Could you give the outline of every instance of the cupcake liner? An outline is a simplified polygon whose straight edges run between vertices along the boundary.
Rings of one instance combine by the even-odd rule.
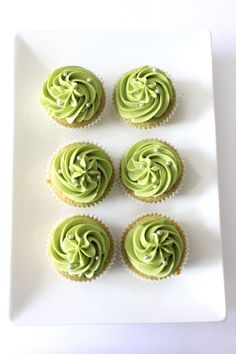
[[[55,272],[62,278],[66,281],[79,282],[91,282],[97,279],[98,278],[107,271],[112,268],[113,265],[117,255],[117,247],[116,242],[113,237],[109,229],[106,224],[105,224],[98,218],[93,215],[89,214],[81,214],[79,215],[74,215],[65,219],[59,221],[59,222],[55,223],[53,227],[51,229],[48,238],[46,248],[46,253],[49,264],[52,270]],[[51,237],[54,230],[62,221],[71,219],[81,217],[90,218],[96,221],[100,226],[104,228],[111,242],[110,252],[109,253],[108,258],[107,258],[103,269],[100,273],[95,275],[91,278],[88,278],[84,276],[69,275],[68,273],[60,271],[58,271],[56,267],[55,267],[51,258],[49,250]]]
[[[123,233],[122,238],[120,244],[120,257],[122,265],[136,278],[146,281],[153,282],[153,281],[157,282],[171,278],[181,274],[184,268],[188,261],[189,257],[189,241],[182,227],[178,224],[176,220],[169,217],[164,214],[158,213],[149,213],[147,214],[143,214],[137,218],[136,218],[128,225]],[[154,217],[152,216],[164,217],[170,220],[174,225],[178,231],[181,236],[185,246],[184,252],[179,266],[177,270],[173,273],[169,275],[162,278],[158,278],[151,276],[149,276],[139,271],[132,265],[127,256],[124,248],[124,244],[126,236],[130,229],[135,226],[138,225],[141,220],[150,217]]]
[[[166,74],[171,81],[172,86],[174,94],[173,97],[171,104],[167,109],[165,113],[160,117],[154,117],[152,118],[148,121],[144,123],[132,123],[131,121],[124,118],[119,114],[117,107],[115,97],[115,95],[116,83],[113,90],[112,101],[113,99],[113,107],[117,117],[123,122],[134,128],[145,129],[149,129],[162,125],[166,124],[173,116],[175,113],[178,106],[178,97],[175,82],[169,74],[164,70],[160,69],[162,71]]]
[[[70,143],[64,144],[53,153],[50,158],[47,166],[46,175],[46,181],[50,188],[50,190],[53,196],[58,200],[64,204],[67,204],[73,207],[80,208],[86,208],[97,205],[98,204],[103,201],[113,188],[115,181],[116,176],[115,171],[114,165],[110,157],[110,155],[107,151],[101,144],[95,143],[91,141],[85,140],[81,141],[71,142]],[[93,202],[87,203],[76,203],[66,196],[59,190],[53,186],[51,182],[50,175],[51,166],[57,154],[63,149],[69,147],[67,146],[76,145],[80,143],[86,143],[94,145],[102,149],[107,153],[108,157],[113,169],[113,173],[106,190],[102,196],[97,200]]]
[[[182,186],[185,178],[185,173],[184,162],[182,157],[174,146],[168,142],[162,139],[151,138],[143,139],[144,140],[151,140],[149,141],[155,140],[159,142],[161,142],[167,145],[173,149],[178,155],[180,158],[182,170],[182,174],[178,181],[174,184],[171,189],[162,195],[155,197],[140,197],[135,196],[133,192],[125,186],[122,180],[121,173],[121,163],[128,149],[124,152],[121,159],[119,163],[119,179],[122,191],[130,198],[143,204],[150,203],[159,203],[174,196],[178,193]]]
[[[103,93],[102,99],[98,110],[94,116],[88,121],[84,121],[72,124],[69,124],[67,121],[59,119],[60,118],[50,116],[48,115],[51,119],[56,125],[64,128],[77,129],[88,128],[96,124],[99,120],[103,118],[106,108],[106,93],[104,87],[104,80],[97,75],[93,72],[92,72],[98,79],[100,82],[102,87]]]

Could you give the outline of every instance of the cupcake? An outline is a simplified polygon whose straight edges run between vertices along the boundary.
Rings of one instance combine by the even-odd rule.
[[[47,79],[43,84],[40,95],[40,103],[46,110],[49,116],[58,123],[66,127],[73,128],[81,128],[89,125],[95,122],[102,112],[105,104],[105,93],[101,82],[91,71],[79,66],[65,66],[57,69],[50,73]]]
[[[168,143],[155,139],[146,139],[135,143],[124,155],[120,167],[120,177],[125,190],[128,194],[137,199],[144,202],[160,202],[166,199],[176,193],[183,179],[183,163],[177,151]]]
[[[76,281],[86,281],[94,279],[103,273],[112,262],[113,254],[113,241],[109,229],[99,220],[91,216],[77,215],[66,219],[62,221],[55,227],[51,233],[49,241],[48,254],[50,262],[54,269],[65,278]]]
[[[122,240],[122,256],[125,263],[132,271],[142,277],[153,280],[159,280],[174,275],[179,275],[187,256],[187,247],[185,234],[179,225],[173,220],[166,216],[158,214],[148,214],[137,219],[132,223],[128,227],[125,231]]]
[[[101,148],[95,144],[84,142],[80,142],[67,145],[60,149],[53,157],[49,165],[48,177],[47,181],[55,195],[62,201],[72,206],[79,207],[84,207],[94,205],[103,199],[111,189],[114,179],[114,169],[109,155]]]
[[[124,74],[118,81],[115,87],[114,94],[114,102],[115,108],[118,114],[122,119],[133,127],[142,128],[151,128],[167,122],[174,112],[176,107],[176,94],[175,89],[171,80],[166,73],[161,70],[154,67],[147,66],[143,66],[132,70]]]

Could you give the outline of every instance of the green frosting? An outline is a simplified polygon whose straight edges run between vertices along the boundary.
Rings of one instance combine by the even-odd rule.
[[[67,273],[68,274],[74,276],[90,278],[102,272],[104,268],[104,265],[108,257],[111,245],[111,241],[105,229],[94,218],[83,216],[76,216],[63,221],[56,227],[52,233],[49,246],[49,254],[54,266],[58,271]]]
[[[161,117],[166,111],[170,104],[174,94],[174,90],[170,78],[161,70],[148,66],[145,66],[135,69],[123,75],[116,84],[115,93],[116,106],[119,114],[125,119],[134,123],[142,123],[147,122],[151,119]]]
[[[113,173],[113,166],[107,153],[102,149],[94,144],[86,143],[75,143],[62,148],[54,157],[50,170],[50,177],[52,186],[61,192],[72,201],[76,203],[92,203],[97,201],[102,198],[110,183]]]
[[[40,99],[42,106],[44,106],[50,116],[54,117],[60,120],[65,120],[70,124],[87,121],[93,118],[99,108],[103,94],[103,89],[101,84],[97,77],[91,72],[79,66],[65,66],[55,70],[49,75],[47,80],[44,83],[41,90]]]
[[[168,218],[153,215],[145,218],[142,218],[138,224],[130,229],[126,236],[124,246],[128,259],[136,270],[148,276],[159,278],[167,277],[178,269],[182,261],[184,250],[184,242],[182,237],[173,222]]]
[[[142,140],[133,145],[125,154],[121,163],[121,179],[126,188],[127,188],[133,192],[134,196],[141,197],[158,197],[170,191],[181,177],[183,169],[180,157],[174,149],[165,143],[154,139],[149,140]]]

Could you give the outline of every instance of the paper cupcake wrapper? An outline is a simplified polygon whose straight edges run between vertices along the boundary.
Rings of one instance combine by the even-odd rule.
[[[176,87],[175,82],[171,76],[165,71],[159,68],[162,71],[166,74],[171,81],[172,86],[173,88],[174,96],[170,105],[167,109],[165,113],[160,117],[154,117],[148,121],[147,122],[139,123],[134,123],[129,120],[122,117],[119,113],[117,107],[115,97],[115,95],[116,83],[113,89],[113,93],[112,97],[113,103],[113,107],[116,115],[118,119],[130,126],[134,128],[145,129],[149,129],[166,124],[173,116],[175,113],[178,106],[178,95]]]
[[[58,200],[64,204],[70,205],[70,206],[78,208],[86,208],[97,205],[98,204],[104,200],[111,191],[113,188],[115,181],[116,176],[115,171],[114,165],[111,159],[110,155],[104,147],[100,144],[87,140],[82,140],[84,141],[80,141],[70,142],[66,144],[61,145],[51,156],[48,163],[46,171],[46,181],[50,188],[50,190],[54,198],[55,196],[57,200]],[[79,144],[80,143],[86,143],[94,145],[104,150],[108,156],[113,169],[113,173],[110,181],[105,192],[104,193],[99,199],[93,202],[85,203],[77,203],[72,200],[66,196],[59,190],[52,185],[50,176],[51,166],[53,161],[56,156],[62,149],[66,149],[68,146],[73,145]]]
[[[106,112],[106,93],[104,87],[105,85],[104,80],[94,73],[93,73],[99,80],[101,84],[103,92],[103,96],[98,110],[94,116],[88,121],[84,121],[76,123],[70,124],[65,120],[62,120],[56,117],[49,116],[56,126],[59,126],[63,128],[78,129],[88,128],[91,127],[96,124],[99,120],[103,118]]]
[[[48,260],[50,266],[52,270],[64,280],[66,281],[79,282],[91,282],[97,279],[107,271],[111,269],[113,265],[117,255],[117,247],[116,242],[112,236],[112,235],[109,229],[106,224],[104,224],[101,220],[94,216],[89,214],[82,214],[78,215],[74,215],[70,217],[68,217],[54,224],[54,225],[51,229],[48,238],[46,248],[46,256]],[[111,246],[109,254],[104,266],[103,270],[99,273],[90,278],[84,277],[86,276],[81,276],[71,275],[65,272],[59,271],[55,266],[51,258],[49,250],[52,234],[55,229],[62,221],[71,219],[78,217],[85,217],[90,218],[94,220],[99,223],[100,226],[104,228],[111,242]]]
[[[177,221],[164,214],[156,213],[150,213],[146,214],[143,214],[137,218],[134,219],[127,227],[123,233],[122,238],[120,244],[119,250],[121,262],[125,269],[126,269],[137,279],[150,282],[158,282],[169,279],[181,274],[184,268],[188,261],[189,257],[189,242],[185,232],[177,222]],[[158,278],[146,275],[147,274],[142,273],[135,268],[128,259],[128,258],[124,249],[124,242],[127,234],[130,229],[134,226],[140,223],[141,220],[148,217],[153,217],[151,216],[164,217],[170,220],[175,226],[179,232],[183,240],[184,240],[185,248],[180,265],[176,271],[167,276],[162,278]]]
[[[167,145],[177,153],[180,159],[182,168],[182,173],[180,178],[170,190],[157,197],[140,197],[135,196],[133,192],[125,186],[122,180],[121,171],[121,163],[126,153],[129,148],[124,152],[121,159],[119,163],[119,170],[118,176],[119,174],[119,180],[122,191],[130,198],[135,201],[144,204],[149,203],[153,204],[154,203],[159,203],[168,199],[175,196],[178,193],[182,186],[185,178],[185,173],[184,162],[176,147],[173,146],[173,145],[166,141],[162,139],[150,138],[139,140],[136,142],[144,140],[151,140],[149,141],[155,140],[159,142],[161,142]]]

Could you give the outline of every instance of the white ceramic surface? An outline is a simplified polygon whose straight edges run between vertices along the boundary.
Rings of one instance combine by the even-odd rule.
[[[217,166],[213,96],[211,45],[209,32],[95,32],[21,32],[16,39],[15,84],[15,118],[14,181],[11,298],[10,315],[15,324],[63,324],[96,323],[216,321],[225,319],[225,305],[218,198]],[[113,268],[94,283],[84,284],[67,282],[56,275],[49,267],[46,256],[46,244],[50,227],[60,219],[80,212],[93,214],[103,219],[110,228],[116,239],[120,239],[123,230],[128,223],[144,212],[162,212],[177,220],[188,234],[190,245],[189,261],[181,276],[157,283],[148,283],[132,276],[117,259]],[[117,165],[124,150],[134,142],[145,137],[161,138],[176,146],[185,162],[186,177],[181,190],[177,196],[157,205],[136,203],[124,195],[119,186],[115,187],[109,197],[96,207],[82,210],[60,204],[52,196],[45,182],[46,166],[51,155],[58,147],[71,141],[92,140],[101,144],[109,151]],[[104,79],[107,96],[107,108],[103,120],[89,129],[69,130],[56,125],[48,118],[39,104],[39,93],[42,82],[50,71],[57,67],[69,64],[80,65],[92,70]],[[167,71],[174,78],[179,97],[178,109],[173,119],[167,124],[151,130],[139,130],[130,127],[118,120],[113,110],[111,96],[116,79],[125,71],[143,64],[155,65]]]

